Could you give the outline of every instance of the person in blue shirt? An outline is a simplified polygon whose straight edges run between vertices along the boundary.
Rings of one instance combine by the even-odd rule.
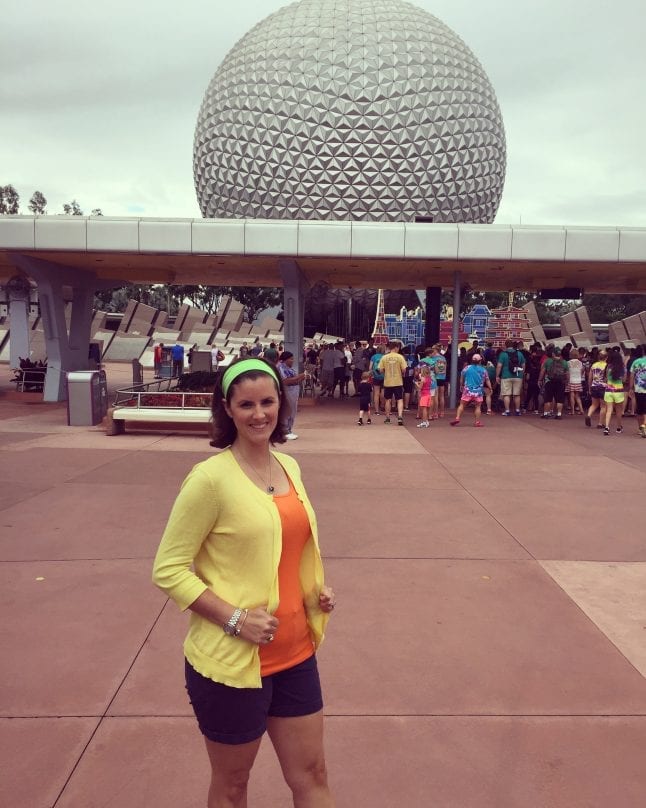
[[[491,390],[491,385],[487,371],[481,366],[482,358],[480,354],[476,353],[471,356],[471,363],[462,370],[460,381],[462,393],[455,419],[451,422],[451,426],[459,425],[462,414],[466,405],[473,401],[475,405],[475,427],[483,427],[484,425],[480,420],[484,389]]]
[[[508,339],[505,343],[505,349],[499,354],[496,372],[496,379],[500,384],[500,394],[503,399],[505,408],[502,415],[511,416],[510,405],[513,399],[515,416],[521,416],[521,398],[525,368],[525,358],[523,353],[516,348],[516,343]]]
[[[432,348],[427,360],[431,366],[436,381],[437,389],[437,393],[434,397],[432,407],[431,420],[444,417],[445,399],[445,389],[447,381],[447,362],[446,358],[441,352],[441,344],[436,344]]]
[[[383,409],[383,403],[380,408],[380,402],[383,402],[383,394],[384,375],[378,369],[379,364],[384,355],[384,345],[376,345],[376,351],[370,359],[370,373],[372,381],[373,391],[373,409],[375,415],[380,415],[380,410]]]
[[[173,374],[174,377],[178,377],[182,375],[184,371],[184,347],[177,343],[172,348]]]

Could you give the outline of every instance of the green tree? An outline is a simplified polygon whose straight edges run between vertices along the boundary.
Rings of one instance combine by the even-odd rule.
[[[102,311],[113,312],[124,312],[131,299],[162,310],[166,310],[168,301],[165,285],[152,285],[126,284],[126,285],[98,291],[94,295],[94,308]],[[176,313],[177,306],[171,313]]]
[[[253,322],[258,314],[267,308],[281,304],[283,300],[283,289],[276,287],[231,287],[230,292],[231,296],[243,305],[244,309],[243,316],[245,321],[249,323]]]
[[[5,186],[0,186],[0,214],[19,214],[19,202],[20,198],[18,193],[13,185],[9,184]]]
[[[29,201],[28,208],[35,215],[44,215],[48,212],[46,210],[47,200],[41,192],[36,190]]]
[[[67,215],[83,216],[83,212],[78,203],[75,199],[69,203],[65,203],[63,206],[64,213]]]
[[[615,321],[646,310],[646,295],[618,295],[586,294],[583,298],[583,302],[587,309],[591,322],[596,323],[610,323]]]
[[[216,311],[220,303],[221,297],[232,293],[230,287],[224,286],[194,285],[177,285],[172,288],[174,297],[181,302],[188,300],[190,304],[205,311],[210,314]]]
[[[93,216],[103,216],[102,210],[99,208],[94,208],[96,209],[92,209],[91,214]]]

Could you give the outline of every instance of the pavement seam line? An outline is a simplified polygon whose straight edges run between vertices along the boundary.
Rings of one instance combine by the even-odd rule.
[[[110,708],[117,696],[140,655],[146,643],[159,621],[170,600],[166,599],[145,636],[134,656],[127,670],[118,685],[96,725],[78,757],[51,807],[56,808],[68,785],[99,729],[105,719]]]
[[[563,586],[545,567],[541,561],[538,562],[541,568],[551,581],[558,587],[583,615],[587,621],[593,625],[595,629],[618,652],[642,679],[646,680],[646,677],[606,633],[593,619]],[[607,564],[613,562],[587,562],[591,563]],[[543,561],[558,561],[559,559],[547,559]]]
[[[460,488],[464,491],[489,515],[514,542],[518,545],[535,561],[538,561],[535,557],[521,541],[515,537],[511,531],[504,526],[489,510],[470,490],[465,487],[465,486],[438,457],[427,450],[427,454],[435,460],[456,483]]]

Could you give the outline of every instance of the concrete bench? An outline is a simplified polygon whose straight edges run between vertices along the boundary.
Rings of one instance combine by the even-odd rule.
[[[211,420],[211,410],[204,408],[144,407],[115,407],[108,410],[105,434],[112,435],[124,434],[126,422],[144,425],[162,426],[171,428],[175,425],[202,427],[207,427]]]

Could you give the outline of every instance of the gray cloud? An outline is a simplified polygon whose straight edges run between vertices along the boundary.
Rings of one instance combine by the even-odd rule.
[[[20,192],[24,210],[34,189],[46,194],[51,212],[60,211],[63,202],[76,197],[86,212],[97,206],[112,215],[200,216],[192,181],[192,146],[194,125],[205,88],[226,53],[252,26],[285,3],[268,0],[230,4],[190,0],[181,3],[113,0],[109,4],[47,3],[42,0],[8,1],[3,19],[4,43],[0,58],[0,103],[3,137],[0,143],[0,183],[12,182]],[[444,21],[462,37],[482,63],[496,89],[505,121],[508,145],[508,177],[497,221],[548,224],[643,225],[646,212],[646,178],[641,143],[646,124],[642,87],[646,69],[646,53],[641,41],[646,14],[642,1],[632,0],[523,3],[501,0],[479,5],[469,0],[421,0],[417,4]]]

